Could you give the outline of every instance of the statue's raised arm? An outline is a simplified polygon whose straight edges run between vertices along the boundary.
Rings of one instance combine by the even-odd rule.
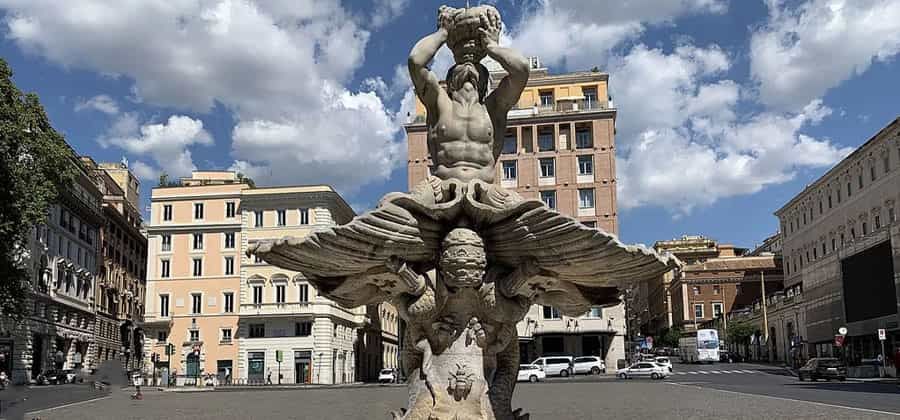
[[[408,60],[409,74],[417,95],[430,114],[436,114],[437,101],[442,91],[437,77],[428,67],[437,52],[446,42],[448,38],[448,29],[450,17],[445,6],[439,10],[437,31],[423,38],[417,42],[411,51]]]

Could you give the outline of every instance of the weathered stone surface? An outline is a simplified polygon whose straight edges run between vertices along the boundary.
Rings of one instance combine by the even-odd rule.
[[[619,288],[629,283],[660,275],[678,264],[674,258],[660,256],[643,247],[623,245],[615,236],[586,226],[551,209],[538,200],[523,200],[519,195],[493,184],[496,161],[501,151],[507,112],[516,102],[528,79],[528,63],[518,52],[498,46],[500,17],[491,5],[467,9],[440,8],[438,31],[418,41],[410,55],[410,76],[428,115],[428,147],[434,161],[433,176],[409,193],[388,193],[375,210],[362,214],[346,225],[320,229],[303,238],[290,237],[253,244],[248,251],[277,266],[303,273],[320,293],[347,307],[390,301],[407,323],[403,363],[409,378],[409,406],[393,415],[402,420],[527,419],[510,405],[517,376],[519,354],[515,327],[533,303],[551,305],[570,316],[582,315],[593,305],[618,304]],[[448,74],[446,91],[426,66],[443,43],[449,43],[457,62]],[[487,70],[478,62],[487,54],[509,72],[493,92],[487,93]]]

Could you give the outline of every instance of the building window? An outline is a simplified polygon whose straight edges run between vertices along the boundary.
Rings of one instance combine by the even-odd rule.
[[[588,128],[584,129],[576,129],[576,149],[588,149],[593,148],[593,140],[591,130]]]
[[[167,340],[168,335],[167,331],[158,331],[157,334],[157,341],[160,343],[165,343]]]
[[[224,235],[224,248],[227,249],[234,249],[235,247],[235,232],[225,232]]]
[[[226,218],[234,218],[236,215],[236,204],[237,203],[229,201],[231,202],[226,202]]]
[[[159,296],[160,302],[160,317],[168,317],[169,315],[169,295],[161,295]]]
[[[883,156],[883,160],[884,172],[887,173],[888,173],[890,169],[890,165],[889,161],[890,161],[888,153]]]
[[[227,275],[234,275],[234,257],[230,256],[226,256],[228,257],[224,257],[224,267],[225,265],[224,274]]]
[[[202,294],[196,293],[195,293],[191,295],[192,297],[192,314],[198,314],[202,313]]]
[[[199,335],[199,330],[194,329],[196,330],[190,330],[189,333],[189,341],[194,342],[196,342],[200,340]]]
[[[255,211],[254,214],[255,218],[255,222],[254,227],[263,227],[263,212],[261,211]]]
[[[265,324],[249,324],[249,338],[260,338],[265,337]]]
[[[599,107],[598,99],[597,94],[597,89],[594,87],[584,87],[582,89],[584,101],[584,109],[594,109]]]
[[[880,229],[881,227],[880,219],[880,215],[875,215],[874,219],[875,229]]]
[[[870,167],[870,177],[871,181],[875,181],[876,179],[876,170],[874,162],[873,162]]]
[[[555,177],[555,158],[539,158],[540,174],[541,177]]]
[[[163,205],[163,221],[171,221],[173,217],[173,212],[172,205]]]
[[[699,295],[701,291],[701,290],[700,286],[692,286],[692,290],[694,295]]]
[[[276,285],[276,303],[280,303],[281,304],[285,303],[286,299],[285,300],[286,290],[286,285],[280,284],[282,285]]]
[[[840,246],[843,247],[845,243],[845,237],[843,233],[841,233],[840,236]]]
[[[161,235],[161,251],[164,252],[170,252],[172,249],[172,238],[170,234],[165,234]]]
[[[541,199],[549,208],[554,209],[556,208],[556,196],[555,191],[551,190],[549,191],[541,191],[540,194]]]
[[[842,192],[840,188],[837,188],[836,192],[837,194],[837,203],[841,203],[842,199]]]
[[[225,313],[234,313],[234,294],[231,292],[223,293],[223,304]]]
[[[836,242],[835,238],[831,238],[831,245],[832,251],[835,251],[836,249]]]
[[[712,304],[713,314],[713,318],[717,318],[723,314],[723,304],[721,303],[714,303]]]
[[[261,286],[253,286],[253,304],[258,305],[262,304],[263,300],[263,287]]]
[[[892,207],[888,209],[888,221],[891,222],[896,222],[895,211],[893,207]]]
[[[502,153],[505,154],[516,154],[518,145],[517,144],[517,139],[515,133],[508,133],[504,138]]]
[[[867,223],[868,222],[862,222],[862,233],[864,236],[868,234]]]
[[[194,258],[193,261],[193,276],[198,277],[202,276],[202,258]]]
[[[295,325],[295,336],[302,337],[310,336],[312,329],[312,322],[296,322]]]
[[[308,285],[304,284],[302,284],[298,286],[298,294],[299,302],[303,303],[308,302],[309,302],[309,289]]]
[[[544,307],[543,305],[543,318],[546,319],[560,319],[561,317],[560,313],[558,309],[554,307],[545,305]]]
[[[701,319],[704,317],[703,304],[694,304],[694,313],[695,319]]]
[[[286,210],[280,209],[282,210],[277,210],[277,225],[280,226],[285,226],[286,224]]]
[[[554,98],[552,90],[543,90],[539,91],[540,103],[542,107],[552,107],[554,104]]]
[[[232,338],[232,330],[229,328],[223,328],[221,331],[221,341],[226,343],[231,342]]]
[[[817,249],[814,245],[813,248],[813,260],[816,260],[818,257],[817,253]]]
[[[263,261],[261,257],[257,255],[254,255],[254,263],[257,264],[262,264],[263,262]]]
[[[833,206],[832,197],[830,194],[827,197],[828,204],[828,208],[831,209],[832,209]]]
[[[538,152],[548,151],[555,151],[554,136],[553,132],[539,132],[538,137]]]
[[[858,188],[861,189],[863,188],[863,177],[862,175],[858,175]]]
[[[590,189],[578,189],[579,201],[579,207],[584,209],[589,208],[594,208],[594,189],[590,188]]]
[[[822,253],[823,256],[827,255],[826,244],[824,241],[821,245]]]
[[[588,319],[589,318],[602,318],[603,310],[603,308],[598,306],[594,306],[596,307],[591,307],[591,308],[587,314]]]
[[[202,220],[204,217],[204,204],[202,203],[195,203],[194,206],[194,219],[197,220]]]
[[[502,161],[503,177],[504,180],[515,180],[517,177],[517,165],[516,161]]]
[[[718,285],[714,285],[713,288],[713,294],[715,295],[719,295],[720,293],[720,286]]]
[[[581,155],[577,157],[578,169],[578,175],[593,175],[593,155]]]
[[[850,230],[850,234],[851,240],[855,239],[856,237],[855,232],[855,228],[851,228]]]
[[[202,250],[203,248],[203,234],[201,233],[194,233],[193,236],[193,249],[196,250]]]
[[[852,184],[849,182],[847,182],[847,196],[850,197],[852,196]]]
[[[163,278],[169,278],[170,276],[170,260],[161,260],[161,264],[160,277]]]
[[[824,213],[823,203],[820,199],[819,201],[819,209],[820,215]]]
[[[309,209],[299,209],[299,224],[302,225],[307,225],[310,223],[309,220]]]

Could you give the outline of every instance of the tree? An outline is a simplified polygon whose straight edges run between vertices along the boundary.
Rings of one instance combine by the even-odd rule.
[[[748,343],[750,338],[756,330],[756,327],[745,321],[734,321],[728,327],[727,338],[729,342],[736,344],[744,344]]]
[[[656,345],[660,347],[668,347],[673,348],[678,347],[681,336],[683,331],[680,327],[675,327],[671,328],[667,328],[662,332],[658,338]]]
[[[46,222],[49,206],[58,199],[62,190],[73,182],[77,162],[75,154],[60,134],[53,129],[37,95],[32,93],[23,94],[12,81],[12,72],[5,60],[0,57],[0,184],[0,269],[0,313],[16,322],[26,316],[29,309],[26,303],[31,280],[28,264],[28,240],[35,225]]]

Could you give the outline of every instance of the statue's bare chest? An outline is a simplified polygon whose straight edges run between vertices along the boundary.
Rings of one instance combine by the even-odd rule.
[[[493,126],[486,108],[483,104],[466,105],[453,102],[452,107],[442,112],[433,130],[436,137],[444,141],[467,140],[482,143],[489,143],[493,141]]]

